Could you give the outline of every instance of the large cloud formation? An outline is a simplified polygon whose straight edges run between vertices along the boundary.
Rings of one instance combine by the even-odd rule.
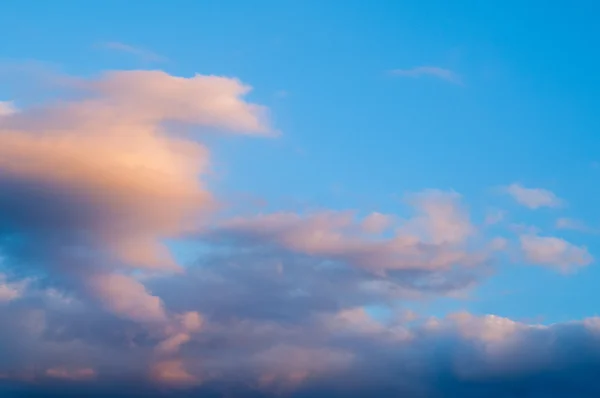
[[[149,269],[157,271],[176,271],[180,269],[164,245],[163,240],[194,229],[215,203],[199,179],[208,167],[208,149],[191,139],[179,138],[167,134],[164,123],[175,122],[247,133],[265,134],[270,131],[264,120],[264,108],[245,102],[240,98],[250,89],[234,79],[198,75],[191,78],[177,78],[162,72],[131,71],[107,73],[96,79],[71,81],[74,99],[54,102],[40,107],[3,113],[0,122],[0,232],[3,254],[22,269],[33,268],[97,301],[107,309],[120,316],[151,324],[170,323],[169,317],[160,298],[152,295],[127,269]]]
[[[234,79],[214,76],[175,77],[158,71],[117,71],[86,79],[70,78],[64,94],[46,103],[28,106],[0,103],[0,350],[0,397],[137,396],[348,397],[480,397],[527,396],[531,397],[598,396],[594,375],[600,363],[600,321],[595,318],[558,325],[532,325],[493,315],[480,316],[464,312],[437,318],[407,311],[406,302],[445,296],[461,297],[508,259],[560,268],[589,265],[593,259],[587,251],[558,237],[493,235],[472,219],[460,194],[433,190],[406,196],[410,216],[333,210],[299,213],[282,211],[225,218],[203,179],[210,167],[210,150],[201,142],[202,132],[259,136],[274,136],[266,108],[243,99],[251,88]],[[189,264],[178,264],[165,242],[168,238],[203,247],[202,254]],[[531,208],[551,205],[547,198],[526,201]]]

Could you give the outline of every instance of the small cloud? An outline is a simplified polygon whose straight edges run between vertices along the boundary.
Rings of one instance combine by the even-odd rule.
[[[391,71],[392,75],[405,77],[418,78],[424,76],[430,76],[456,84],[463,85],[462,78],[458,74],[451,70],[443,68],[432,66],[420,66],[409,69],[395,69]]]
[[[540,228],[530,225],[522,223],[513,223],[508,226],[509,230],[517,234],[532,234],[534,235],[540,233]]]
[[[514,198],[519,203],[531,209],[537,209],[543,207],[557,208],[563,205],[563,201],[559,198],[551,191],[539,188],[526,188],[519,184],[512,184],[506,188],[506,192]]]
[[[576,246],[563,239],[555,237],[547,237],[532,235],[524,235],[520,237],[521,248],[526,260],[533,264],[555,267],[565,270],[568,270],[574,267],[580,267],[589,265],[594,260],[585,247]]]
[[[198,382],[198,379],[187,371],[182,361],[177,359],[172,360],[167,360],[156,363],[152,368],[151,373],[152,378],[157,381],[169,384],[192,384]]]
[[[6,276],[2,273],[0,273],[0,303],[8,302],[18,298],[22,296],[25,289],[27,285],[27,280],[22,280],[18,282],[9,282]]]
[[[71,380],[84,380],[93,378],[96,376],[96,372],[90,368],[75,369],[55,368],[50,368],[45,372],[48,377],[60,379]]]
[[[289,95],[289,93],[287,91],[283,90],[279,90],[275,92],[274,96],[279,99],[283,99],[288,97]]]
[[[583,232],[592,232],[593,230],[582,222],[574,219],[564,217],[556,220],[555,226],[557,229],[572,230]]]
[[[492,210],[487,213],[485,218],[484,223],[487,226],[495,225],[503,221],[506,215],[506,212],[501,210]]]
[[[7,116],[16,113],[17,109],[11,101],[0,101],[0,117],[5,116]]]
[[[152,62],[162,62],[166,61],[166,58],[148,50],[127,44],[120,42],[103,42],[98,45],[102,48],[109,50],[122,52],[130,54],[136,56],[145,61]]]

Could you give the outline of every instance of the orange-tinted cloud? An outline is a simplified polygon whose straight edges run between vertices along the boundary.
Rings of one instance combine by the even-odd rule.
[[[191,140],[171,137],[160,124],[167,120],[244,132],[266,133],[269,129],[264,120],[264,108],[244,102],[240,97],[250,89],[236,80],[213,76],[197,76],[188,79],[171,76],[163,72],[131,71],[106,73],[100,79],[79,81],[78,89],[89,95],[78,101],[58,102],[41,109],[25,109],[0,123],[0,180],[38,186],[40,195],[47,191],[53,199],[67,203],[52,203],[46,198],[49,206],[64,207],[63,211],[80,213],[56,215],[56,219],[71,221],[73,225],[59,225],[87,234],[103,247],[109,248],[121,262],[134,266],[175,269],[176,265],[159,240],[197,226],[197,217],[212,206],[212,199],[198,178],[207,171],[209,156],[205,147]],[[43,216],[30,222],[43,222]]]
[[[151,371],[151,376],[155,381],[168,384],[182,385],[197,384],[200,380],[186,370],[182,361],[177,359],[173,360],[168,360],[159,362],[153,365]]]
[[[88,380],[93,378],[96,376],[96,372],[90,368],[75,369],[57,368],[51,368],[46,370],[45,375],[49,377],[54,378],[69,380]]]
[[[164,122],[178,122],[210,129],[229,130],[246,134],[266,134],[270,132],[264,107],[246,102],[242,98],[251,88],[234,79],[215,76],[176,77],[160,71],[107,72],[96,79],[71,79],[69,88],[76,91],[75,99],[54,101],[37,108],[25,108],[13,113],[5,104],[0,129],[0,214],[18,234],[31,241],[31,247],[26,250],[28,256],[39,254],[46,266],[69,266],[85,283],[92,295],[103,301],[105,307],[120,315],[146,321],[165,320],[167,316],[159,298],[149,294],[141,283],[124,274],[110,274],[113,268],[133,267],[156,270],[179,270],[163,240],[202,227],[202,218],[214,208],[215,201],[200,180],[209,167],[209,154],[206,148],[192,139],[172,136]],[[88,256],[96,263],[106,263],[100,272],[84,271]]]

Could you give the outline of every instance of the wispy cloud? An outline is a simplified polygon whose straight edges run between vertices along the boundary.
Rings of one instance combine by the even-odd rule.
[[[564,217],[560,217],[562,218],[557,219],[555,225],[556,229],[571,230],[583,232],[594,232],[594,230],[581,221]]]
[[[289,95],[289,93],[285,90],[279,90],[275,92],[274,95],[276,98],[281,99],[287,98]]]
[[[121,42],[103,42],[99,44],[99,47],[109,50],[122,52],[130,54],[140,58],[145,61],[154,62],[162,62],[166,61],[166,58],[160,55],[148,50]]]
[[[16,112],[16,109],[12,103],[13,102],[7,101],[0,101],[0,117],[3,116],[7,116]]]
[[[519,203],[531,209],[537,209],[543,207],[550,207],[552,208],[559,207],[565,203],[552,192],[548,190],[539,188],[528,188],[516,183],[506,187],[506,192],[511,196]]]
[[[433,77],[450,82],[456,84],[462,85],[463,83],[462,78],[455,72],[451,70],[439,67],[433,66],[419,66],[414,68],[406,69],[395,69],[390,72],[396,76],[415,78],[426,76]]]
[[[501,222],[505,219],[506,215],[506,212],[501,210],[495,209],[496,210],[491,210],[487,212],[484,222],[484,224],[488,226],[495,225]]]

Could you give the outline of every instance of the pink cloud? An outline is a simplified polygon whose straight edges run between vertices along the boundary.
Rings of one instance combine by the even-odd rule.
[[[362,220],[362,226],[365,232],[373,234],[384,232],[386,229],[392,225],[394,220],[392,216],[374,212],[369,215]]]
[[[517,202],[531,209],[537,209],[543,207],[549,207],[554,208],[562,205],[563,201],[552,192],[548,190],[539,188],[526,188],[519,184],[512,184],[506,188],[507,193],[513,197]]]
[[[267,134],[271,133],[267,118],[267,109],[262,106],[246,102],[241,98],[251,91],[251,87],[243,84],[237,79],[215,76],[196,75],[190,78],[176,77],[160,71],[118,71],[104,73],[100,78],[93,80],[84,80],[79,85],[82,90],[87,90],[100,96],[71,104],[67,109],[73,116],[84,119],[91,114],[94,118],[101,116],[123,123],[149,124],[153,125],[162,121],[173,121],[220,128],[245,134]]]
[[[254,359],[255,363],[261,370],[262,375],[260,377],[261,382],[268,385],[276,383],[285,388],[295,387],[304,382],[310,377],[317,376],[321,376],[340,371],[350,366],[354,358],[351,353],[329,348],[322,348],[306,347],[283,344],[275,345],[268,349],[257,354]]]
[[[557,267],[566,270],[576,267],[586,266],[593,262],[593,258],[585,247],[579,247],[574,245],[563,239],[555,237],[545,237],[533,235],[522,235],[520,238],[521,248],[526,260],[534,264],[544,265]]]
[[[407,222],[403,227],[408,231],[415,231],[425,240],[429,241],[435,244],[451,243],[452,244],[463,242],[473,234],[475,230],[469,219],[469,215],[460,203],[461,196],[454,192],[446,192],[434,190],[428,190],[418,194],[409,196],[409,201],[418,212],[417,216]]]
[[[510,319],[492,315],[487,315],[479,317],[462,311],[461,313],[451,314],[448,318],[457,328],[460,334],[466,338],[481,340],[487,343],[495,343],[503,341],[513,336],[523,328],[524,326]]]
[[[211,195],[197,178],[207,171],[209,154],[206,148],[190,140],[171,137],[163,132],[160,123],[169,120],[247,132],[265,132],[269,129],[264,123],[264,108],[239,99],[250,89],[233,79],[197,75],[190,79],[174,77],[162,72],[130,71],[107,73],[97,80],[80,81],[79,88],[90,93],[90,97],[79,101],[54,104],[42,110],[24,110],[0,125],[0,170],[5,177],[42,186],[45,191],[55,191],[59,195],[64,192],[65,200],[80,202],[70,204],[65,208],[85,212],[84,217],[64,217],[80,224],[70,227],[86,230],[98,242],[109,249],[126,264],[155,268],[177,268],[170,255],[160,242],[160,238],[172,236],[199,225],[197,217],[213,206]]]
[[[88,288],[96,295],[101,298],[107,308],[117,314],[141,322],[163,322],[167,320],[167,316],[162,302],[159,297],[151,295],[141,283],[132,277],[120,274],[99,274],[91,277],[87,283]]]
[[[0,101],[0,117],[7,116],[14,114],[17,111],[15,107],[12,102],[8,101]]]
[[[30,246],[25,251],[28,258],[42,265],[58,280],[82,285],[74,289],[84,299],[92,299],[118,317],[140,323],[158,342],[154,351],[160,355],[152,370],[157,379],[169,382],[188,382],[197,379],[187,373],[179,356],[180,347],[201,330],[203,317],[195,311],[172,315],[165,307],[163,301],[129,273],[132,268],[156,271],[182,271],[162,241],[201,228],[217,204],[201,180],[209,167],[209,150],[193,138],[170,135],[168,122],[177,122],[203,129],[228,131],[241,134],[268,135],[273,133],[268,124],[266,108],[247,102],[242,98],[252,89],[235,79],[213,76],[196,75],[190,78],[180,78],[156,71],[107,72],[95,79],[68,79],[69,87],[76,95],[69,101],[57,99],[38,108],[24,108],[15,113],[3,102],[0,132],[0,214]],[[70,368],[51,368],[47,375],[56,378],[74,379],[88,375]],[[1,280],[0,293],[6,300],[14,300],[19,294],[14,285]],[[45,320],[38,325],[42,330],[48,326]]]
[[[8,302],[16,299],[22,296],[27,284],[27,280],[13,281],[9,281],[5,274],[0,272],[0,303]]]
[[[562,218],[557,219],[555,225],[557,229],[571,230],[583,232],[594,232],[594,229],[587,226],[584,222],[569,218],[565,217],[560,217]]]
[[[342,310],[332,315],[322,317],[324,325],[332,332],[338,334],[348,334],[369,335],[377,339],[383,340],[398,341],[407,340],[411,338],[411,332],[402,324],[386,324],[375,319],[362,307],[355,307]]]
[[[196,384],[200,382],[199,378],[189,373],[185,367],[183,361],[176,359],[172,360],[167,360],[159,362],[153,365],[151,371],[151,376],[155,381],[168,384],[185,385]]]
[[[96,376],[96,372],[90,368],[75,369],[57,368],[51,368],[46,370],[45,374],[49,377],[68,380],[88,380],[93,378]]]
[[[223,223],[219,229],[219,233],[238,235],[251,240],[267,241],[291,251],[317,256],[322,256],[342,260],[359,267],[376,271],[407,269],[421,269],[426,270],[443,269],[458,264],[467,266],[483,262],[494,249],[493,245],[471,252],[467,249],[467,242],[476,232],[469,220],[468,214],[461,208],[458,194],[435,191],[428,191],[411,197],[409,201],[416,211],[416,216],[395,225],[390,224],[392,218],[375,213],[368,216],[362,220],[357,220],[354,212],[340,212],[328,211],[312,213],[304,216],[291,213],[274,213],[245,218],[235,218]],[[378,233],[373,233],[373,220],[381,225],[376,225],[375,232],[383,226],[382,221],[397,231],[393,236],[382,236]]]
[[[168,337],[157,345],[156,352],[162,355],[176,354],[182,345],[190,341],[193,333],[198,333],[201,329],[204,322],[202,317],[198,312],[192,311],[194,312],[187,312],[181,315],[176,315],[173,320],[168,331]]]

